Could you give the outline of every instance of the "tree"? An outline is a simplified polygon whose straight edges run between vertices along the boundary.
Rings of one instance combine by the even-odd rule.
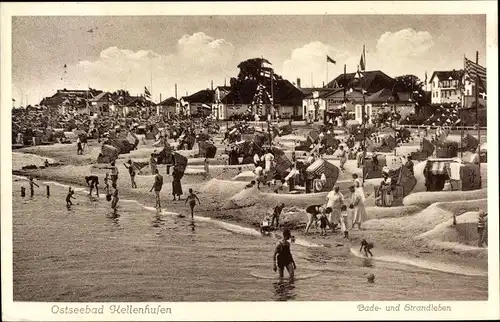
[[[410,74],[399,76],[395,78],[395,83],[393,89],[393,96],[395,97],[395,101],[399,101],[399,97],[397,93],[410,93],[411,100],[415,102],[420,106],[424,104],[426,99],[426,94],[424,88],[424,83],[417,76]]]
[[[259,94],[259,99],[262,99],[263,104],[270,104],[268,93],[271,93],[271,73],[274,80],[282,80],[281,76],[274,74],[273,68],[265,66],[264,64],[271,65],[271,64],[266,58],[252,58],[239,63],[237,67],[240,69],[238,76],[230,79],[231,90],[235,95],[237,99],[241,102],[243,101],[242,97],[247,97],[249,89],[254,90],[256,94]],[[257,89],[259,84],[263,85],[265,88],[264,93],[258,93]],[[274,91],[278,92],[280,86],[278,82],[274,82]]]

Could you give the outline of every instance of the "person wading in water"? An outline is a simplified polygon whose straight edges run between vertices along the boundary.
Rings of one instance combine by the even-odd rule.
[[[150,188],[150,193],[154,189],[156,197],[156,206],[157,210],[160,210],[161,208],[160,192],[161,192],[163,184],[163,178],[159,173],[158,169],[155,169],[155,178],[154,183],[151,189]]]
[[[277,271],[279,268],[279,275],[282,279],[284,275],[284,269],[286,268],[288,272],[290,279],[294,279],[294,270],[296,269],[296,265],[292,256],[290,248],[290,242],[291,234],[288,228],[283,229],[283,240],[280,241],[276,247],[273,257],[273,271]]]
[[[191,212],[191,219],[194,220],[194,208],[196,204],[196,201],[198,201],[198,204],[202,204],[201,203],[199,199],[196,194],[195,195],[193,191],[190,187],[189,192],[189,193],[186,199],[186,203],[190,202],[189,203],[190,208]]]
[[[136,171],[136,170],[131,160],[128,160],[128,165],[126,162],[124,165],[128,170],[130,176],[131,182],[131,187],[133,188],[137,188],[137,185],[135,181]]]

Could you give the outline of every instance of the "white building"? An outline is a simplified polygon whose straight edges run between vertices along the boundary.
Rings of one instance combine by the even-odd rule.
[[[431,89],[431,104],[459,103],[462,101],[462,95],[459,86],[461,79],[463,76],[463,70],[454,70],[450,71],[434,71],[430,79]],[[465,89],[467,96],[467,90],[471,91],[470,85],[468,90],[467,85]]]

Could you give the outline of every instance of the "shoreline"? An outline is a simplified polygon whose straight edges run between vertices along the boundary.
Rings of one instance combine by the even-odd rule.
[[[317,244],[327,248],[344,247],[356,247],[362,238],[375,238],[377,244],[384,250],[391,252],[394,258],[404,258],[407,263],[413,260],[436,262],[438,266],[447,264],[468,267],[478,267],[487,270],[487,257],[479,255],[481,250],[470,252],[458,252],[451,250],[435,249],[423,241],[414,240],[414,236],[392,236],[391,232],[372,230],[352,231],[350,240],[346,242],[338,231],[334,234],[329,230],[327,236],[320,236],[313,233],[308,235],[303,232],[303,224],[299,224],[292,228],[294,235],[305,242],[304,246]],[[222,222],[221,227],[235,225],[241,226],[245,229],[257,229],[264,213],[257,217],[258,211],[266,211],[257,205],[239,209],[222,209],[222,205],[228,200],[206,192],[201,195],[203,203],[197,207],[195,214]],[[60,182],[59,183],[84,187],[82,180],[76,173],[69,174],[65,171],[58,171],[65,167],[74,167],[74,162],[70,165],[50,167],[46,169],[26,170],[13,170],[12,175],[31,176],[40,180]],[[154,195],[145,193],[142,189],[130,189],[128,185],[128,174],[121,172],[121,178],[119,179],[120,195],[122,199],[130,199],[145,206],[154,205],[155,201]],[[163,207],[167,212],[181,214],[187,211],[188,206],[184,205],[184,200],[174,202],[167,199]],[[197,190],[209,181],[208,180],[197,183],[183,184],[185,192],[190,186]],[[29,153],[44,158],[41,154]],[[123,184],[120,180],[126,180],[127,184]],[[170,188],[164,190],[166,195]]]

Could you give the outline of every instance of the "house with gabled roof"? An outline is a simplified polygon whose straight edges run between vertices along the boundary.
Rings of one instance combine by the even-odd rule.
[[[273,104],[270,100],[271,95],[262,95],[262,110],[258,103],[254,101],[260,84],[268,94],[271,94],[270,82],[266,84],[261,84],[255,80],[247,80],[239,86],[232,88],[230,92],[222,98],[218,106],[219,109],[218,114],[223,119],[230,117],[235,114],[244,114],[246,113],[266,115],[273,114]],[[302,118],[302,100],[304,96],[303,92],[287,80],[278,78],[273,81],[273,88],[272,92],[274,103],[274,117],[277,113],[280,118]]]
[[[366,71],[362,73],[363,77],[359,78],[356,78],[356,73],[352,73],[340,74],[325,86],[327,88],[363,88],[368,94],[372,94],[377,92],[383,89],[390,89],[395,85],[395,81],[396,80],[379,70],[374,70],[372,71]]]
[[[180,101],[181,109],[180,114],[191,115],[202,115],[209,116],[212,112],[212,106],[214,102],[214,90],[205,89],[197,92],[188,96],[181,97]]]
[[[158,103],[157,108],[159,109],[159,113],[164,115],[171,116],[177,114],[180,108],[180,101],[174,97],[170,97]]]
[[[452,70],[450,71],[434,71],[430,79],[431,89],[431,104],[441,104],[460,103],[462,100],[462,95],[460,87],[459,88],[461,82],[464,75],[464,70]]]

